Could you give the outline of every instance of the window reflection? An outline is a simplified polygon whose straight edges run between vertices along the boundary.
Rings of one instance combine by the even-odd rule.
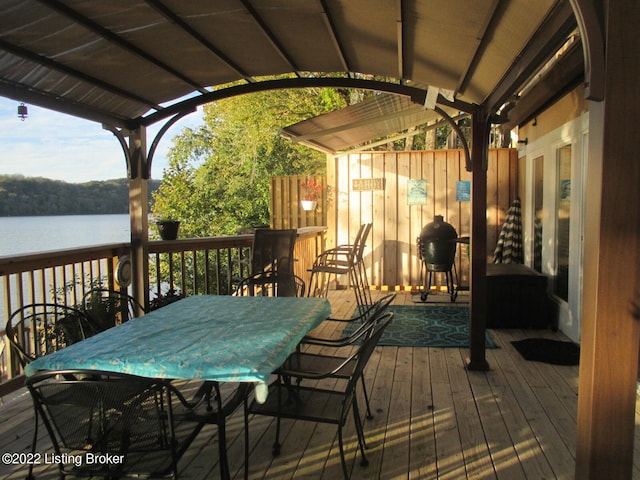
[[[534,241],[533,264],[534,269],[539,272],[542,272],[542,233],[543,225],[542,221],[543,215],[543,189],[544,167],[544,156],[539,156],[533,160],[534,164],[534,197],[533,201],[534,205]]]
[[[571,145],[567,145],[557,150],[557,170],[558,174],[557,191],[556,241],[556,274],[554,284],[554,293],[567,302],[568,300],[569,261],[570,245],[570,218],[571,196]]]

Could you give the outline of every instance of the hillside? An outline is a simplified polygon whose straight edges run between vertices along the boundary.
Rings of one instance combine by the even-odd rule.
[[[19,175],[0,175],[0,216],[68,215],[73,214],[128,214],[128,179],[118,179],[103,181],[94,181],[77,184],[37,177],[26,177]],[[151,180],[149,184],[149,196],[162,183],[157,180]]]

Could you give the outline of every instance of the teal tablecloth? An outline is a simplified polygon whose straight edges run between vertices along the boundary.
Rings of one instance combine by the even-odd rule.
[[[30,376],[38,370],[87,369],[120,372],[154,378],[183,379],[198,379],[225,382],[258,382],[257,395],[266,397],[266,383],[273,370],[280,366],[307,332],[314,328],[330,315],[331,307],[327,299],[276,297],[242,297],[203,295],[189,297],[152,312],[59,351],[39,358],[25,367],[25,373]]]

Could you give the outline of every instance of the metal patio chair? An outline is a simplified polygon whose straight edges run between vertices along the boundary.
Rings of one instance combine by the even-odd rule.
[[[371,304],[371,295],[363,257],[367,239],[372,229],[372,223],[365,223],[360,226],[353,244],[345,244],[326,250],[317,256],[311,269],[311,278],[309,292],[309,296],[327,296],[331,275],[347,275],[355,293],[358,309],[364,309]]]
[[[235,292],[235,296],[268,296],[291,297],[305,297],[306,284],[303,279],[291,273],[275,271],[261,271],[240,280]]]
[[[276,438],[273,450],[274,455],[280,454],[280,420],[284,418],[321,423],[335,424],[338,429],[338,439],[343,473],[345,478],[350,478],[345,458],[342,431],[350,412],[353,413],[359,448],[362,456],[361,465],[366,466],[368,462],[365,453],[366,443],[355,390],[365,367],[384,330],[391,321],[393,314],[388,313],[379,318],[378,322],[370,324],[370,334],[363,334],[364,340],[354,353],[346,358],[338,367],[324,372],[303,372],[299,370],[288,371],[284,365],[279,371],[277,378],[269,387],[269,395],[264,403],[245,401],[245,478],[248,478],[249,453],[249,415],[263,415],[276,417]],[[327,389],[317,386],[293,385],[287,380],[293,376],[311,380],[341,377],[343,370],[345,380],[335,389]]]
[[[94,333],[92,323],[83,311],[68,306],[52,303],[36,303],[26,305],[14,311],[8,320],[5,328],[6,334],[12,348],[23,367],[38,357],[54,352],[74,343],[81,341]]]
[[[178,477],[177,463],[207,421],[207,417],[194,415],[191,406],[180,392],[167,381],[124,374],[91,370],[65,370],[61,371],[44,371],[27,378],[26,385],[33,399],[36,416],[40,416],[52,442],[54,451],[59,459],[58,468],[62,479],[67,475],[112,478],[137,475],[154,477],[161,476]],[[37,422],[31,450],[36,452]],[[64,454],[79,461],[62,461]],[[110,462],[89,460],[109,457]],[[30,465],[29,478],[33,478]]]
[[[239,282],[251,275],[255,275],[264,272],[274,272],[293,275],[294,249],[297,234],[297,230],[293,229],[283,229],[255,228],[253,235],[253,241],[251,249],[250,258],[240,260],[240,271],[242,276],[234,278],[235,281]],[[250,272],[248,275],[244,273],[248,270]],[[236,292],[238,287],[240,285],[236,285]]]
[[[317,373],[329,371],[338,367],[345,361],[344,351],[346,347],[350,348],[363,340],[364,333],[371,333],[370,325],[379,321],[380,317],[385,314],[389,306],[397,295],[392,293],[382,297],[361,314],[350,319],[338,319],[330,318],[325,321],[352,322],[357,322],[358,326],[349,333],[344,333],[340,336],[331,338],[310,336],[305,336],[294,353],[290,355],[284,363],[283,368],[290,372],[300,370],[305,373],[313,372]],[[366,409],[366,415],[369,420],[373,418],[364,374],[361,379]],[[338,350],[332,355],[312,351],[306,347],[310,345],[325,347],[332,347]],[[339,372],[336,378],[344,378],[350,369],[346,368]],[[298,384],[303,377],[296,377]]]
[[[264,271],[277,271],[281,273],[293,273],[293,261],[294,249],[297,233],[296,229],[278,229],[260,228],[255,230],[251,254],[251,273],[253,274]]]
[[[101,332],[138,316],[140,312],[145,312],[144,307],[135,299],[123,291],[103,288],[93,288],[84,295],[82,305],[85,312],[92,322],[97,332]]]

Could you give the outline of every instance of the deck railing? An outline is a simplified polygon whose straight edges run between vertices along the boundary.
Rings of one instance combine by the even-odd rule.
[[[150,289],[152,295],[165,294],[169,290],[185,295],[202,294],[228,294],[232,293],[238,280],[249,274],[250,256],[253,234],[231,236],[185,239],[169,241],[153,241],[148,244]],[[299,227],[294,252],[294,271],[308,283],[309,279],[308,270],[316,257],[324,248],[326,227]]]
[[[166,295],[170,291],[185,295],[202,294],[228,294],[232,292],[235,282],[249,273],[247,261],[250,257],[250,252],[253,235],[238,235],[234,236],[187,239],[167,241],[153,241],[149,243],[149,279],[152,298],[161,295]]]
[[[10,257],[0,257],[0,284],[3,294],[0,298],[0,395],[15,388],[12,378],[21,376],[20,366],[11,356],[11,351],[5,337],[4,328],[12,312],[25,305],[32,303],[51,302],[80,307],[84,294],[95,285],[115,289],[117,262],[130,253],[130,244],[120,243]],[[155,300],[160,293],[163,297],[170,291],[185,295],[202,294],[230,294],[238,280],[249,273],[250,253],[253,238],[251,234],[243,235],[162,241],[152,241],[148,243],[149,270],[148,275],[150,287],[148,300]],[[326,227],[306,227],[299,229],[294,254],[297,260],[294,264],[295,272],[309,282],[308,270],[316,256],[325,248]],[[145,299],[139,299],[143,304]]]
[[[12,389],[13,383],[9,381],[21,373],[19,363],[11,355],[11,351],[5,336],[4,327],[12,312],[28,304],[35,303],[56,303],[73,306],[80,305],[84,295],[91,287],[99,282],[106,287],[115,285],[115,271],[118,260],[129,253],[131,247],[126,243],[118,243],[79,248],[0,258],[0,286],[2,293],[0,300],[0,319],[1,323],[0,352],[0,394]]]

